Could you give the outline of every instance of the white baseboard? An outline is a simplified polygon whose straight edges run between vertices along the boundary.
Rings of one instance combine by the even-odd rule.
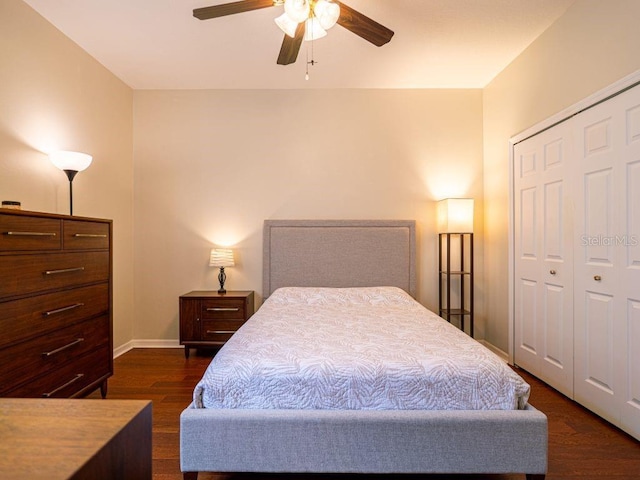
[[[180,345],[178,340],[144,339],[134,339],[114,349],[113,357],[116,358],[134,348],[184,348]]]
[[[508,361],[509,357],[507,353],[498,348],[484,340],[478,340],[481,344],[491,351],[499,357],[506,363],[508,363]]]

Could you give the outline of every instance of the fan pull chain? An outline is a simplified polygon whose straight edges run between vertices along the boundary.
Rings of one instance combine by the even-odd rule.
[[[313,66],[317,63],[319,63],[314,60],[314,55],[313,46],[314,44],[313,37],[310,42],[311,44],[311,59],[309,62],[309,48],[307,43],[306,54],[306,67],[305,80],[309,81],[309,65]]]

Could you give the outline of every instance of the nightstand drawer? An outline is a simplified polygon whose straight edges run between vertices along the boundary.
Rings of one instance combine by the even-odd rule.
[[[239,298],[231,298],[229,299],[218,299],[206,300],[202,302],[202,312],[201,314],[203,319],[234,319],[241,320],[245,319],[245,303],[244,299]]]
[[[109,249],[109,223],[73,220],[63,220],[63,249],[68,250],[101,249]]]
[[[202,334],[201,336],[202,340],[216,342],[225,342],[241,327],[245,320],[207,320],[202,322]]]
[[[73,362],[78,357],[92,352],[102,345],[109,346],[109,316],[103,316],[35,338],[27,343],[17,345],[0,351],[0,377],[6,380],[7,387],[0,387],[0,394],[4,394],[4,389],[11,385],[17,385],[37,376],[58,370],[66,363]]]
[[[0,251],[24,251],[47,250],[57,250],[61,249],[61,220],[53,219],[7,215],[0,214]]]
[[[42,255],[17,255],[3,258],[0,264],[0,298],[33,293],[108,280],[110,271],[109,252],[66,253],[53,253]]]

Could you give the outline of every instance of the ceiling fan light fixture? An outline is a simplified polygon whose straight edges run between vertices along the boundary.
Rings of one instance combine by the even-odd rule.
[[[294,20],[290,18],[286,12],[280,16],[275,19],[274,20],[278,27],[287,35],[292,38],[294,38],[298,23]]]
[[[314,16],[318,18],[320,24],[323,29],[327,30],[334,26],[339,18],[340,14],[340,6],[332,1],[328,0],[317,0],[314,7]]]
[[[285,0],[284,5],[284,9],[289,18],[299,23],[306,21],[309,17],[310,13],[310,0]]]
[[[327,31],[323,29],[316,17],[311,17],[306,20],[305,24],[305,28],[304,41],[310,41],[317,40],[327,35]]]

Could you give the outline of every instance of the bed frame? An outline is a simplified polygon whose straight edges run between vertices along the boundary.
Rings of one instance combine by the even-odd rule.
[[[496,411],[382,411],[197,409],[191,404],[180,416],[180,460],[185,479],[197,479],[197,472],[389,473],[480,474],[525,473],[528,479],[544,479],[547,467],[547,417],[530,405],[524,410]],[[266,299],[276,288],[287,286],[396,286],[416,297],[416,238],[414,221],[358,221],[266,220],[264,224],[263,294]]]

